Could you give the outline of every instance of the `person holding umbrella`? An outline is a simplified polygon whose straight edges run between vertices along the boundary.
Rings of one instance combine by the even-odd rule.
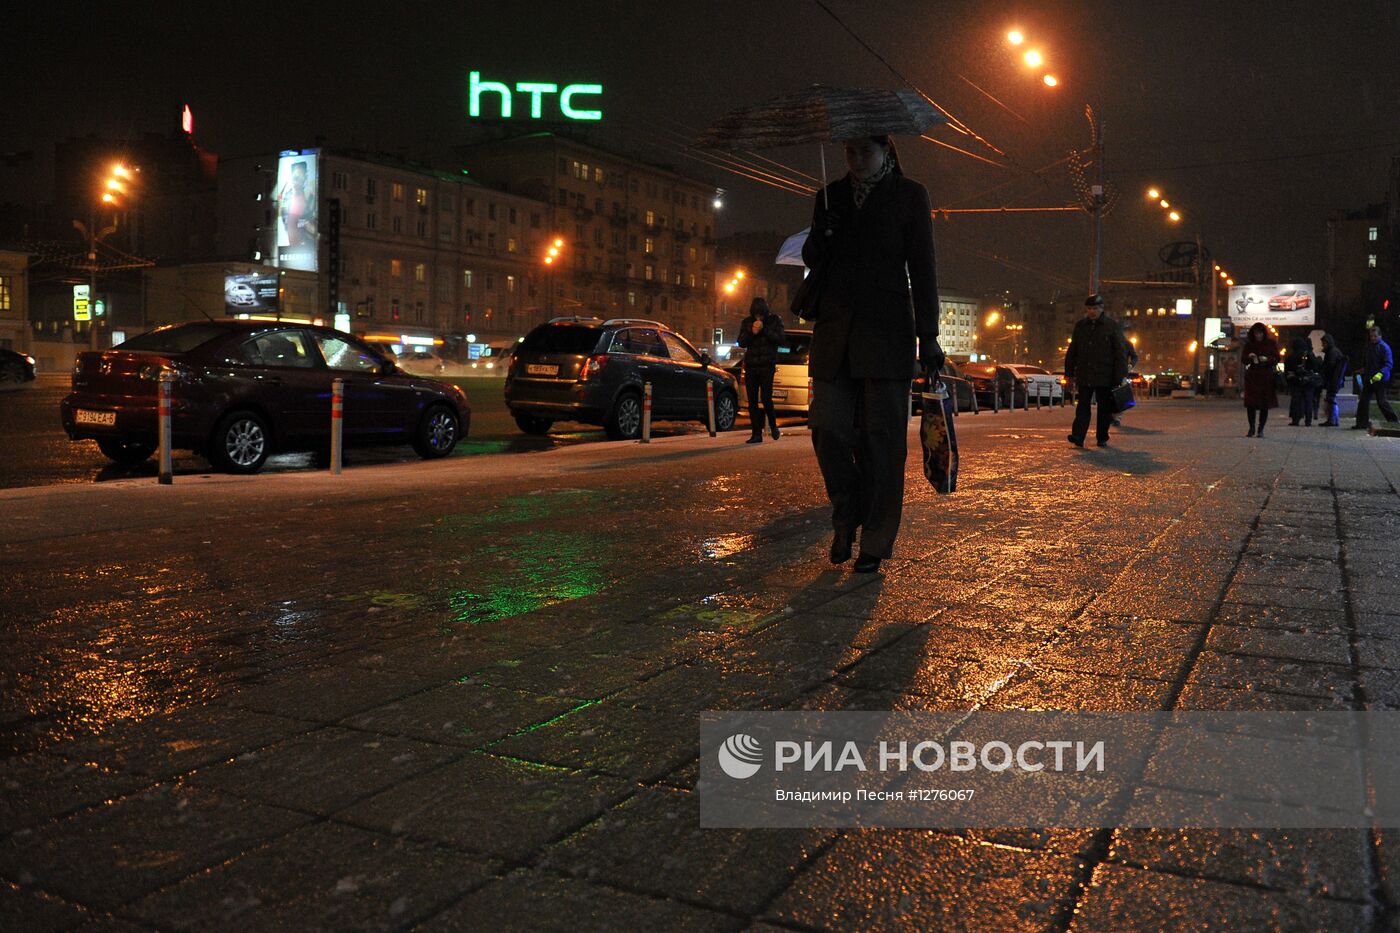
[[[855,572],[872,573],[891,555],[902,516],[909,396],[917,365],[936,372],[945,362],[937,340],[939,312],[930,201],[926,188],[903,175],[892,140],[885,134],[844,140],[848,173],[817,194],[811,233],[803,247],[804,262],[823,278],[808,365],[814,384],[809,416],[814,448],[833,510],[832,564],[850,559],[858,528],[861,542]]]
[[[740,323],[736,343],[744,349],[743,369],[752,433],[747,443],[762,443],[765,416],[773,440],[780,438],[773,398],[773,389],[778,353],[784,337],[784,326],[780,317],[771,311],[766,300],[756,296],[751,303],[748,316]],[[760,415],[760,403],[764,411]]]

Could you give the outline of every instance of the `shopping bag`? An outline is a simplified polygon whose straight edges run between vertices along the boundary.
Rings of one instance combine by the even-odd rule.
[[[1124,382],[1112,390],[1112,399],[1114,407],[1116,413],[1124,412],[1134,407],[1136,403],[1134,397],[1132,385]]]
[[[922,410],[920,433],[925,477],[937,493],[947,494],[956,491],[959,456],[954,424],[955,401],[942,381],[931,375],[927,384],[932,389],[921,394]]]

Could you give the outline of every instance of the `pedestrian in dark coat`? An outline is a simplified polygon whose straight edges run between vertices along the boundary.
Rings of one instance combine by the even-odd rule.
[[[1320,426],[1339,426],[1339,405],[1337,398],[1343,387],[1349,362],[1337,347],[1335,340],[1330,334],[1324,333],[1322,340],[1324,351],[1321,361],[1321,365],[1328,415],[1326,419],[1320,421]]]
[[[809,418],[815,451],[833,509],[832,563],[849,560],[857,527],[862,530],[856,572],[874,572],[891,553],[901,520],[907,441],[909,396],[917,365],[938,371],[945,360],[937,341],[939,312],[930,201],[925,187],[903,176],[892,141],[886,135],[843,142],[849,173],[817,194],[811,231],[803,249],[804,262],[822,277],[809,360],[813,389]]]
[[[1382,338],[1379,327],[1373,325],[1368,328],[1368,342],[1363,355],[1362,382],[1357,411],[1357,422],[1353,427],[1357,429],[1369,429],[1370,421],[1369,414],[1370,402],[1374,399],[1387,422],[1393,423],[1397,421],[1397,415],[1387,399],[1388,386],[1392,377],[1393,359],[1391,348]]]
[[[1268,417],[1268,411],[1278,406],[1275,381],[1276,366],[1280,358],[1279,347],[1268,331],[1264,324],[1256,322],[1251,327],[1241,352],[1241,363],[1244,369],[1243,392],[1249,425],[1247,437],[1262,436]]]
[[[1082,448],[1089,426],[1093,405],[1097,403],[1096,439],[1098,447],[1108,446],[1110,428],[1116,409],[1112,396],[1113,389],[1125,381],[1128,375],[1127,344],[1117,323],[1104,313],[1102,295],[1092,294],[1085,301],[1085,316],[1076,323],[1065,357],[1065,375],[1077,383],[1076,413],[1068,441]]]
[[[1310,427],[1316,407],[1316,392],[1322,381],[1317,358],[1313,352],[1311,340],[1305,336],[1297,336],[1290,343],[1285,365],[1290,389],[1290,426],[1298,426],[1301,419]]]
[[[774,441],[780,437],[773,400],[773,387],[779,349],[785,337],[784,325],[780,317],[770,309],[765,299],[756,296],[751,303],[748,316],[744,318],[739,327],[737,342],[744,349],[743,368],[752,432],[748,443],[760,443],[763,438],[763,428],[765,417]],[[760,416],[760,404],[764,412]]]

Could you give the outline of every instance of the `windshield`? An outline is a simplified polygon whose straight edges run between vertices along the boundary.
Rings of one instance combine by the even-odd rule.
[[[806,365],[808,361],[812,337],[810,333],[788,333],[783,342],[777,349],[777,364],[782,365]]]
[[[165,327],[139,335],[113,348],[122,350],[165,353],[183,353],[188,352],[228,332],[226,328],[211,324],[190,324]]]
[[[602,332],[601,328],[566,324],[555,324],[538,327],[527,336],[519,348],[520,352],[539,353],[556,353],[582,355],[591,353],[597,345]]]

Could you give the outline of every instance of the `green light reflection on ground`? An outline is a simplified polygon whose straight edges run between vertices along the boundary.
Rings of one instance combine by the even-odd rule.
[[[505,557],[490,566],[489,574],[497,579],[448,593],[449,612],[453,621],[480,624],[520,615],[551,605],[588,596],[601,591],[605,585],[604,572],[606,561],[602,539],[591,535],[583,536],[555,531],[536,531],[511,545],[486,548],[478,552],[484,557]]]

